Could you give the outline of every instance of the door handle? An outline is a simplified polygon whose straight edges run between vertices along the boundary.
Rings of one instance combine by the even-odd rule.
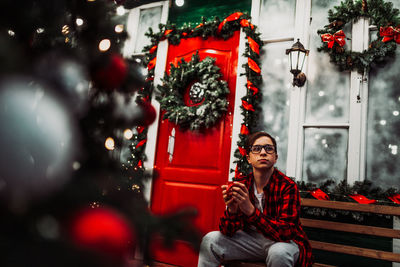
[[[169,162],[171,163],[173,159],[174,148],[175,142],[175,134],[176,132],[174,127],[171,131],[171,133],[168,140],[168,152],[167,150],[169,157]]]

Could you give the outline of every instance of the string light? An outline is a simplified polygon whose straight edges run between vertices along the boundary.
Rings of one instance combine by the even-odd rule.
[[[83,19],[79,18],[77,18],[76,21],[76,25],[78,26],[82,26],[84,22]]]
[[[39,28],[35,31],[39,34],[40,34],[44,32],[44,29],[43,28]]]
[[[125,8],[123,6],[119,6],[116,10],[117,15],[121,16],[125,15]]]
[[[184,0],[176,0],[175,3],[178,7],[180,7],[184,5]]]
[[[107,51],[111,46],[111,41],[108,39],[104,39],[100,41],[99,46],[99,50],[103,52]]]
[[[10,29],[9,31],[8,29],[8,34],[11,36],[15,36],[15,32]]]
[[[62,32],[64,36],[65,35],[69,34],[69,26],[68,25],[64,25],[62,28]]]
[[[109,150],[114,150],[115,146],[115,142],[113,138],[109,137],[108,137],[105,142],[105,147]]]
[[[129,140],[133,137],[133,133],[131,129],[126,129],[123,134],[124,134],[124,137],[128,140]]]
[[[124,28],[124,25],[120,24],[119,24],[115,26],[115,31],[116,33],[120,33],[123,32]]]

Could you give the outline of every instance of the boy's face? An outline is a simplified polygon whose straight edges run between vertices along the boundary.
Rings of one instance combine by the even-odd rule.
[[[272,168],[275,164],[277,160],[278,156],[276,152],[275,153],[275,148],[271,139],[267,136],[263,136],[257,139],[256,139],[251,148],[249,153],[247,157],[248,162],[254,167],[252,168],[268,169]]]

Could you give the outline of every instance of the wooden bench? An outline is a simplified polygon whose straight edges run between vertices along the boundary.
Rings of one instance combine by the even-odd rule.
[[[303,227],[307,228],[307,227],[332,231],[360,234],[371,236],[400,239],[400,230],[373,226],[369,226],[352,223],[345,223],[333,221],[311,219],[302,217],[301,220]],[[372,205],[347,202],[330,201],[302,198],[301,203],[302,207],[307,207],[340,210],[355,212],[361,212],[379,215],[400,216],[400,207],[394,206]],[[313,250],[319,250],[331,252],[364,257],[392,262],[400,262],[400,253],[389,252],[377,249],[363,248],[362,247],[339,244],[310,240]],[[256,267],[265,266],[265,263],[261,262],[230,261],[223,266],[230,267],[239,267],[237,266]],[[327,264],[315,263],[313,267],[323,267],[332,266]]]

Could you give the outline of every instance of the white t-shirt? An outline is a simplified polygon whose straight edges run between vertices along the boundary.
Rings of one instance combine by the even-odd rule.
[[[263,212],[263,209],[265,201],[265,197],[264,192],[258,193],[257,190],[256,185],[257,184],[253,183],[254,193],[256,198],[255,199],[255,204],[256,208]]]

